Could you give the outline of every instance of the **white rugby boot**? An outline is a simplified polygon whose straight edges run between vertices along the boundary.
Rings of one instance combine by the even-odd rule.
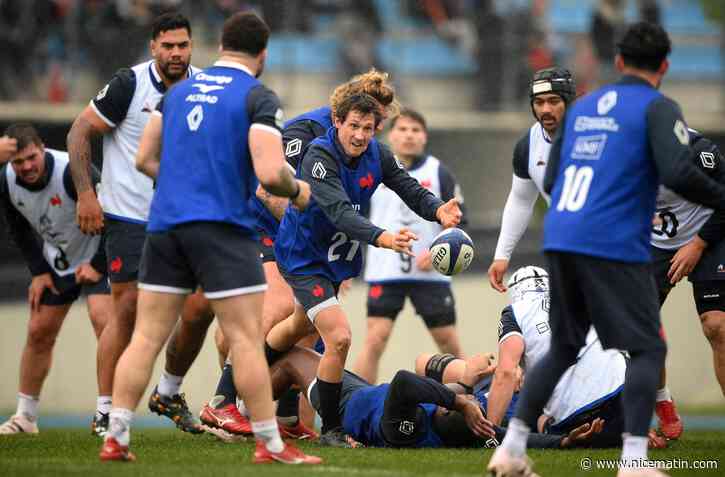
[[[39,430],[37,424],[37,420],[31,420],[24,414],[17,414],[12,416],[4,423],[0,427],[0,435],[27,434],[38,434]]]

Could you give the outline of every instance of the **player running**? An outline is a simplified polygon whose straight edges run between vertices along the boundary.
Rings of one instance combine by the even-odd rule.
[[[393,254],[373,246],[368,246],[365,269],[365,279],[369,286],[367,302],[367,335],[353,367],[355,372],[369,382],[377,382],[379,363],[393,328],[395,320],[403,307],[406,297],[410,298],[441,352],[462,357],[462,351],[455,325],[456,321],[455,303],[451,288],[451,278],[433,270],[429,248],[434,237],[443,230],[440,224],[422,219],[409,209],[405,204],[392,190],[381,185],[371,199],[370,220],[381,227],[393,230],[408,228],[419,238],[412,248],[415,258],[405,253]],[[460,187],[451,172],[439,159],[425,153],[427,141],[427,127],[425,119],[420,113],[411,109],[403,109],[391,122],[391,128],[388,137],[393,153],[409,174],[423,186],[445,202],[454,198],[458,200],[464,215],[461,220],[461,225],[465,225],[465,211]]]
[[[298,174],[302,179],[311,181],[314,198],[305,213],[288,207],[283,217],[275,245],[275,253],[281,273],[292,288],[299,303],[292,318],[276,325],[267,336],[266,350],[268,361],[273,363],[303,337],[316,328],[325,343],[325,352],[319,368],[318,381],[320,388],[323,433],[319,441],[324,445],[345,446],[354,445],[343,432],[338,408],[344,364],[350,344],[350,331],[346,316],[336,298],[341,281],[358,275],[362,265],[360,243],[364,242],[410,254],[411,242],[417,237],[406,229],[393,233],[378,228],[365,218],[373,192],[381,182],[401,195],[408,206],[428,220],[439,220],[444,227],[455,226],[460,220],[461,213],[455,198],[445,204],[408,175],[397,163],[389,150],[372,138],[383,117],[382,109],[377,101],[367,94],[350,96],[343,100],[335,114],[333,127],[325,135],[313,141],[300,163]]]
[[[67,138],[74,184],[79,193],[77,218],[82,232],[93,235],[103,233],[115,313],[99,344],[99,355],[103,378],[101,385],[103,396],[109,403],[116,363],[131,338],[136,317],[138,272],[154,184],[152,180],[136,170],[134,162],[142,132],[158,102],[170,87],[199,70],[190,65],[192,48],[191,27],[187,18],[177,13],[165,13],[156,18],[152,26],[150,48],[153,59],[132,67],[119,70],[75,120]],[[183,378],[200,347],[207,327],[214,315],[194,309],[184,311],[180,339],[187,341],[177,344],[179,339],[170,342],[166,365],[157,388],[149,401],[150,409],[173,420],[181,430],[196,433],[202,432],[200,423],[190,412],[180,388]],[[92,138],[103,136],[103,157],[102,182],[97,197],[89,178]],[[102,434],[107,426],[107,415],[100,414],[96,416],[97,433]]]
[[[112,306],[107,279],[104,249],[100,238],[81,234],[75,222],[77,194],[71,178],[67,153],[46,148],[33,125],[20,123],[9,126],[5,133],[16,144],[16,151],[9,156],[9,163],[0,168],[0,206],[3,210],[9,232],[20,250],[33,277],[29,288],[30,318],[26,343],[21,356],[17,412],[0,427],[0,435],[23,433],[37,434],[38,405],[43,383],[51,367],[53,347],[64,320],[72,304],[83,294],[87,296],[88,314],[98,339],[112,314]],[[102,397],[99,365],[99,395],[96,413],[108,415],[111,403]],[[94,168],[93,183],[98,183],[99,175]],[[101,359],[99,347],[97,359]]]

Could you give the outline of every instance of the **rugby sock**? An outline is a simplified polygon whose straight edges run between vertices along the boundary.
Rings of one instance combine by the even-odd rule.
[[[108,431],[107,437],[114,437],[121,446],[128,446],[130,441],[130,427],[133,417],[133,411],[122,408],[113,408],[110,412],[109,430]]]
[[[294,390],[290,389],[283,394],[278,401],[278,404],[276,414],[279,422],[287,426],[292,426],[296,425],[298,421],[299,399],[299,390]]]
[[[503,447],[514,457],[521,457],[525,454],[527,445],[527,440],[530,433],[530,429],[520,418],[512,418],[506,431],[504,439],[501,445]]]
[[[172,397],[179,394],[181,385],[183,381],[184,377],[182,376],[177,376],[170,374],[164,370],[161,374],[157,390],[160,395],[168,397]]]
[[[23,415],[30,420],[33,421],[37,420],[38,415],[39,397],[33,396],[18,392],[18,401],[17,410],[16,414]]]
[[[276,419],[272,419],[270,420],[253,422],[251,423],[255,438],[264,442],[267,450],[273,453],[281,453],[284,449],[284,443],[280,436],[278,426]]]
[[[236,401],[236,405],[239,411],[242,416],[249,417],[249,412],[243,400],[237,397]]]
[[[647,436],[655,404],[656,393],[661,369],[664,364],[666,350],[664,346],[646,351],[630,352],[630,361],[627,367],[623,393],[623,399],[625,415],[624,431],[633,436]]]
[[[672,397],[668,387],[667,388],[666,386],[661,389],[658,390],[656,396],[656,402],[667,401],[672,401]]]
[[[280,351],[273,349],[265,340],[264,348],[265,356],[267,360],[269,366],[271,366],[283,356],[286,354],[286,351]]]
[[[317,381],[320,403],[320,413],[322,420],[322,432],[323,434],[333,429],[342,427],[339,405],[342,386],[342,382],[333,383],[324,381],[317,376]]]
[[[233,371],[231,363],[226,363],[223,368],[221,376],[215,393],[215,397],[222,397],[223,399],[218,402],[214,407],[219,408],[230,404],[234,404],[236,400],[237,394],[233,378]]]
[[[106,415],[110,413],[112,406],[112,396],[97,396],[97,403],[96,418],[102,418],[101,414]]]
[[[643,462],[647,460],[648,437],[633,436],[625,433],[623,436],[623,444],[621,460],[623,465],[627,467],[636,468],[643,466]]]

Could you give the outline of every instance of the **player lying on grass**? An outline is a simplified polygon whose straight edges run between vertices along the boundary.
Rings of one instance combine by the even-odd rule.
[[[491,374],[494,368],[488,365],[489,356],[478,355],[467,361],[471,364],[468,372],[464,372],[462,384],[444,385],[432,379],[403,370],[398,371],[390,383],[371,385],[350,371],[344,371],[340,401],[340,413],[343,417],[344,432],[366,446],[406,448],[415,447],[471,447],[494,446],[503,439],[506,430],[490,422],[484,415],[478,399],[465,392],[469,384]],[[313,407],[319,411],[320,403],[316,374],[321,355],[310,349],[296,346],[271,367],[273,390],[276,397],[293,387],[303,389]],[[603,428],[603,420],[597,419],[590,423],[584,424],[565,435],[545,434],[531,434],[528,446],[541,448],[562,448],[585,445]]]
[[[478,384],[474,387],[482,396],[481,401],[487,407],[487,416],[494,425],[505,425],[513,412],[521,377],[518,369],[528,372],[548,350],[551,336],[549,325],[549,289],[547,272],[539,267],[527,266],[515,271],[507,285],[512,303],[503,310],[499,326],[499,359],[492,381]],[[538,432],[565,434],[594,419],[602,419],[605,423],[602,432],[594,435],[588,445],[603,448],[621,446],[624,418],[622,403],[622,392],[627,364],[624,355],[616,350],[604,350],[595,332],[591,329],[575,365],[571,366],[561,378],[538,422]],[[465,378],[467,363],[450,355],[420,355],[416,361],[416,372],[444,383],[455,382]],[[658,448],[666,446],[666,440],[650,431],[649,446]]]

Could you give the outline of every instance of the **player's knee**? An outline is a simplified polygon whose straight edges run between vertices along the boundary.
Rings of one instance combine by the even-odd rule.
[[[700,317],[703,332],[705,336],[711,344],[721,344],[725,343],[725,312],[712,311],[703,313]]]
[[[138,297],[138,293],[136,289],[129,288],[125,288],[118,292],[114,292],[114,310],[118,317],[122,323],[131,323],[135,320]]]
[[[46,350],[52,348],[56,340],[59,329],[55,324],[49,323],[49,320],[37,319],[29,323],[27,340],[29,345],[36,350]]]
[[[348,328],[344,328],[333,331],[329,337],[330,344],[326,343],[326,349],[331,348],[331,350],[340,355],[346,355],[349,349],[351,342],[351,332]]]
[[[390,336],[390,331],[386,330],[378,329],[369,330],[366,338],[366,342],[371,351],[379,353],[383,352],[386,346]]]

